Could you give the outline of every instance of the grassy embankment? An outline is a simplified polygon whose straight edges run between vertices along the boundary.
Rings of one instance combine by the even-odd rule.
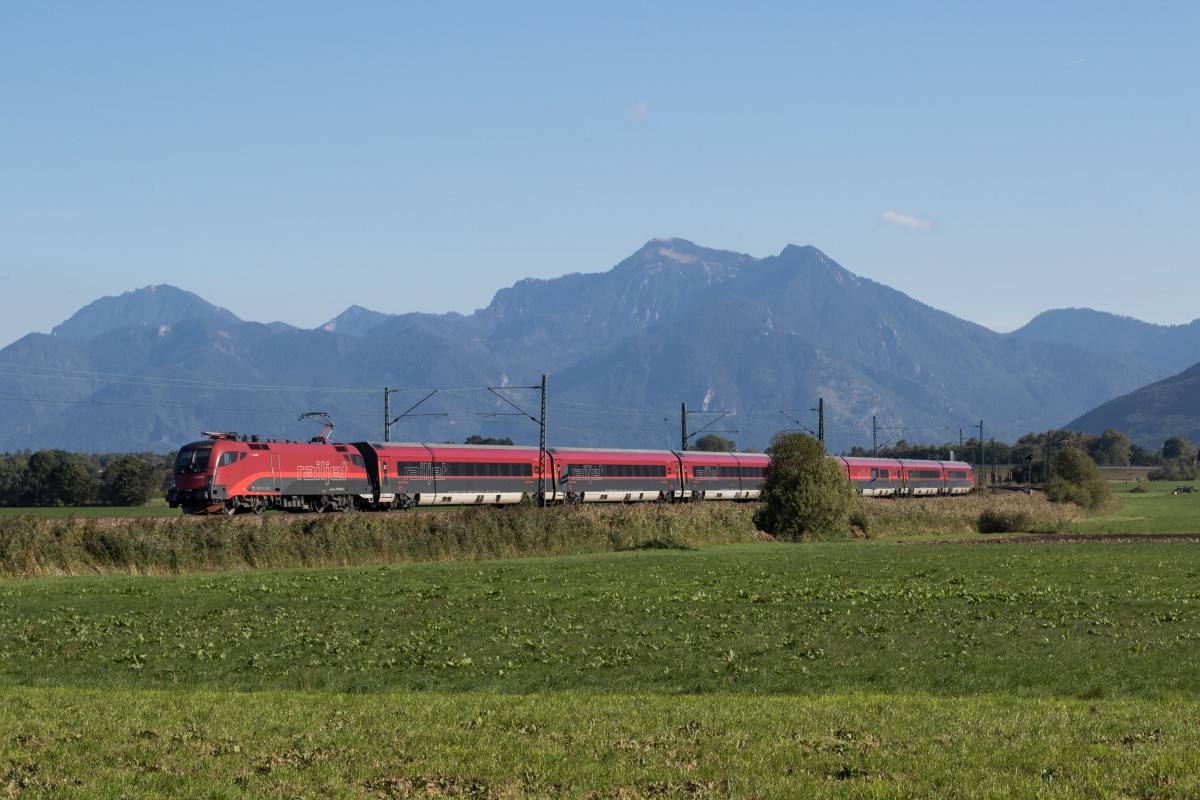
[[[142,518],[0,516],[0,576],[60,575],[130,572],[142,574],[179,573],[255,568],[322,567],[609,552],[633,549],[676,549],[753,541],[760,538],[753,526],[754,505],[709,503],[680,506],[657,505],[540,509],[525,507],[469,509],[422,513],[212,517],[154,516]],[[1017,531],[1052,532],[1066,530],[1083,515],[1073,507],[1048,504],[1039,494],[999,493],[960,498],[865,500],[855,520],[870,538],[961,536],[977,533],[981,514],[992,511],[1023,520]]]
[[[1200,673],[1191,664],[1200,635],[1200,551],[1188,544],[1051,546],[945,544],[970,535],[969,518],[920,531],[937,545],[896,543],[894,536],[867,541],[789,545],[766,543],[685,549],[729,534],[692,535],[704,524],[642,518],[632,528],[666,526],[628,538],[587,527],[616,508],[570,519],[594,550],[644,549],[524,559],[177,575],[7,579],[0,582],[0,783],[9,794],[70,796],[855,797],[1191,797],[1200,794]],[[288,553],[302,533],[314,540],[313,563],[347,562],[334,543],[371,517],[279,518],[297,529],[263,552]],[[447,530],[428,541],[416,558],[495,558],[505,549]],[[240,548],[273,527],[261,521],[218,520]],[[878,504],[869,513],[931,516],[924,505]],[[107,570],[100,558],[63,571]],[[54,530],[68,541],[86,522]],[[1041,517],[1048,530],[1078,523]]]

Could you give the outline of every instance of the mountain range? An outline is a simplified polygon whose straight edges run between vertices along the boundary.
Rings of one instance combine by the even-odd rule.
[[[816,401],[824,400],[827,441],[832,452],[895,440],[951,442],[960,431],[1008,440],[1069,421],[1200,361],[1200,325],[1159,326],[1079,308],[1047,312],[1012,334],[1000,334],[934,309],[882,284],[854,275],[813,247],[790,246],[767,258],[705,248],[680,239],[654,239],[607,272],[518,281],[474,314],[383,314],[355,305],[314,330],[245,321],[189,292],[163,284],[96,300],[47,334],[30,334],[0,351],[0,367],[7,375],[0,450],[58,447],[77,451],[169,451],[211,429],[304,439],[320,430],[298,414],[319,409],[332,415],[335,440],[383,439],[387,394],[394,440],[460,441],[474,432],[536,443],[540,376],[548,375],[547,426],[550,444],[661,448],[679,446],[682,406],[687,404],[689,432],[717,432],[744,447],[764,447],[778,429],[817,428]]]

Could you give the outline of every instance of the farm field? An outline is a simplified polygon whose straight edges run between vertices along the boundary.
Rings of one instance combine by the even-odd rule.
[[[0,516],[30,516],[49,519],[68,518],[118,518],[141,517],[174,517],[180,515],[180,511],[169,507],[165,499],[158,498],[142,506],[92,506],[70,507],[57,506],[41,507],[0,507]]]
[[[1114,482],[1109,485],[1120,502],[1120,508],[1072,524],[1071,531],[1092,533],[1151,533],[1200,534],[1200,482],[1192,481],[1181,484],[1196,488],[1192,493],[1173,494],[1178,482],[1154,482]]]
[[[0,581],[0,779],[10,795],[98,796],[575,797],[1108,797],[1190,797],[1200,795],[1200,671],[1193,666],[1200,637],[1200,552],[1193,543],[997,544],[863,542],[758,544],[527,559],[315,570],[242,571],[191,575],[9,579]]]

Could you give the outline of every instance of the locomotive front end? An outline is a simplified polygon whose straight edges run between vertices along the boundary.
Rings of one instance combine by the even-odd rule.
[[[224,438],[217,437],[204,441],[192,442],[182,447],[178,453],[174,464],[170,489],[166,495],[170,508],[181,508],[185,514],[216,513],[224,509],[228,498],[227,486],[217,482],[217,466],[222,461],[223,451],[237,447],[237,442]]]

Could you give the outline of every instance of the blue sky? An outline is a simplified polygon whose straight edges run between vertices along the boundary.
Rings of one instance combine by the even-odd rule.
[[[683,237],[705,246],[767,257],[792,244],[813,244],[848,269],[965,319],[1008,331],[1048,308],[1089,307],[1169,325],[1198,318],[1195,231],[1200,209],[1200,3],[1024,3],[237,3],[7,3],[0,11],[0,279],[0,345],[54,326],[94,299],[157,283],[178,285],[247,319],[316,327],[354,303],[383,312],[473,310],[518,279],[607,270],[653,237]]]

